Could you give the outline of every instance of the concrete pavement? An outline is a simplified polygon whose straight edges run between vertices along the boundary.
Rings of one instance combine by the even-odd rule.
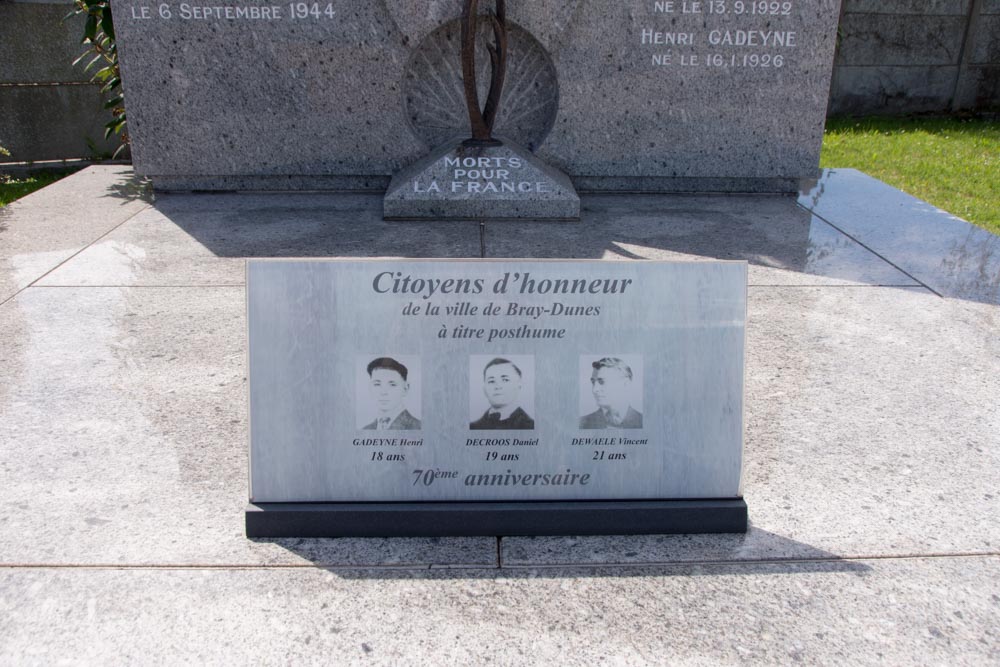
[[[378,195],[152,195],[123,167],[92,167],[0,211],[0,662],[19,664],[329,662],[388,664],[460,662],[608,664],[878,663],[983,664],[1000,660],[1000,408],[1000,239],[854,171],[832,170],[800,197],[585,195],[583,222],[538,224],[383,223]],[[247,492],[244,259],[275,256],[480,257],[744,259],[750,263],[745,490],[752,526],[748,535],[607,537],[291,540],[246,540],[242,524]]]

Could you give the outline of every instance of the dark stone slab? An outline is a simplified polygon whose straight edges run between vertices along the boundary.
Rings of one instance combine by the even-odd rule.
[[[483,503],[331,503],[327,504],[295,503],[249,504],[246,513],[247,537],[338,537],[497,536],[713,533],[741,533],[747,530],[747,505],[742,499],[713,500]]]

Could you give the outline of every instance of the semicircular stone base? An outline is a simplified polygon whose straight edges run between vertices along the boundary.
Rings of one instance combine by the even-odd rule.
[[[435,147],[457,137],[467,138],[470,133],[462,76],[461,53],[461,23],[456,19],[428,35],[416,49],[405,71],[404,84],[406,112],[412,131],[430,147]],[[556,69],[548,53],[532,35],[518,26],[508,24],[509,65],[494,133],[507,137],[533,151],[542,144],[554,124],[558,106],[559,95]],[[492,31],[485,17],[479,21],[477,45],[477,78],[481,106],[486,101],[490,79],[490,59],[486,45],[493,42]]]
[[[393,179],[384,198],[384,218],[405,220],[438,219],[481,220],[490,219],[545,220],[577,220],[580,216],[580,200],[570,180],[565,174],[541,161],[525,148],[505,139],[496,146],[470,147],[463,145],[463,140],[456,139],[439,147],[422,160],[398,173]]]

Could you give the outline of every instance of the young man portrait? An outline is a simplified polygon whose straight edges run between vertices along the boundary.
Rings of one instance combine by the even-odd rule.
[[[390,357],[380,357],[371,361],[366,368],[369,378],[368,391],[375,408],[375,420],[363,427],[364,430],[421,430],[421,422],[407,411],[405,404],[410,389],[407,367]]]
[[[469,425],[471,430],[530,430],[535,428],[534,421],[521,406],[522,389],[525,381],[521,368],[506,358],[497,357],[487,362],[482,375],[482,390],[489,404],[489,408]]]
[[[580,417],[579,429],[640,429],[643,425],[643,418],[641,413],[631,406],[631,402],[634,394],[632,369],[626,362],[617,357],[604,357],[591,363],[590,390],[597,407],[595,411]]]

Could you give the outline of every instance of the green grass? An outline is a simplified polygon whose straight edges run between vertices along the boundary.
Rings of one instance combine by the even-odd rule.
[[[820,165],[829,168],[855,168],[973,223],[1000,234],[1000,122],[995,120],[948,118],[900,118],[871,117],[862,119],[834,118],[828,120]]]
[[[15,200],[25,196],[54,182],[73,172],[62,171],[58,172],[50,172],[46,171],[22,176],[13,176],[0,173],[0,209]]]

